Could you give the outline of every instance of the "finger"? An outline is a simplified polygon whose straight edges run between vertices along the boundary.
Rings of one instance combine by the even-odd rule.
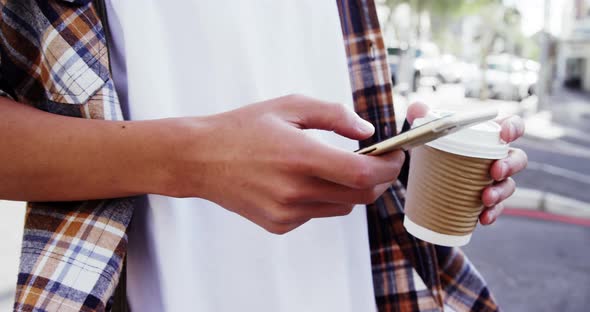
[[[299,95],[293,95],[281,98],[279,102],[282,109],[287,113],[284,117],[301,129],[319,129],[333,131],[341,135],[351,139],[360,140],[368,138],[373,134],[375,130],[373,125],[359,116],[353,111],[344,105],[319,100]]]
[[[295,203],[290,205],[276,207],[274,211],[270,214],[268,219],[274,224],[291,225],[301,224],[313,218],[320,218],[348,215],[352,210],[354,205],[350,204],[318,203]]]
[[[266,214],[253,214],[251,209],[245,209],[237,212],[247,219],[261,227],[267,231],[274,234],[281,235],[289,232],[297,228],[306,223],[310,219],[301,219],[295,222],[276,222]]]
[[[341,204],[371,204],[390,187],[394,181],[389,181],[368,189],[356,189],[340,185],[332,182],[314,178],[310,178],[303,182],[301,187],[299,189],[300,193],[301,203],[317,202],[321,202]]]
[[[274,234],[281,235],[285,234],[294,230],[304,224],[310,220],[304,220],[304,221],[292,223],[284,224],[277,223],[273,223],[263,227],[265,229],[269,232]]]
[[[501,202],[500,204],[493,206],[495,207],[485,209],[482,213],[479,218],[481,224],[484,225],[490,225],[494,223],[504,210],[504,206]]]
[[[428,112],[429,108],[428,106],[422,103],[418,102],[412,104],[408,107],[407,114],[406,118],[411,125],[416,118],[420,118],[426,116],[427,112]]]
[[[502,181],[508,177],[512,176],[526,168],[528,164],[528,157],[526,153],[521,149],[511,148],[506,158],[495,161],[492,165],[490,169],[490,174],[492,178],[496,181]]]
[[[299,216],[302,220],[316,218],[325,218],[330,217],[343,216],[347,215],[351,213],[355,205],[349,204],[343,204],[321,203],[312,203],[310,204],[300,204],[292,207],[293,211],[300,214]]]
[[[491,186],[484,189],[482,193],[482,201],[485,207],[492,207],[500,203],[509,197],[514,193],[516,185],[512,178],[509,178],[499,183]]]
[[[512,142],[524,135],[525,129],[525,125],[522,119],[518,116],[511,116],[506,118],[499,122],[501,126],[501,139],[508,143]]]
[[[396,151],[375,157],[376,156],[359,155],[351,152],[339,150],[334,148],[324,148],[316,148],[311,151],[307,161],[311,169],[313,176],[339,184],[357,189],[368,189],[380,184],[395,180],[399,174],[400,169],[404,162],[405,158],[403,151]]]

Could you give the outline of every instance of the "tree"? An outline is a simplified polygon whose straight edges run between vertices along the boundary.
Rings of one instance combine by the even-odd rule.
[[[414,40],[420,41],[421,38],[422,20],[423,13],[427,12],[432,16],[443,18],[448,18],[462,11],[466,8],[466,3],[485,1],[493,1],[491,0],[471,0],[473,1],[465,0],[385,0],[385,4],[390,8],[389,16],[386,20],[385,25],[391,25],[393,21],[393,13],[395,8],[402,3],[408,4],[411,9],[412,20],[416,21],[414,29]]]
[[[480,46],[480,52],[479,65],[482,71],[482,86],[480,95],[481,99],[487,99],[488,95],[486,73],[488,56],[491,54],[498,39],[502,38],[511,43],[523,42],[523,35],[515,29],[520,30],[521,14],[514,8],[504,6],[501,0],[384,0],[385,4],[390,8],[389,15],[385,22],[384,26],[397,29],[393,16],[395,8],[401,4],[407,4],[411,9],[412,29],[409,44],[422,41],[422,17],[426,12],[437,27],[431,30],[434,36],[442,41],[453,36],[448,35],[451,24],[468,15],[478,15],[482,22],[482,26],[479,31],[478,42]],[[444,46],[443,41],[438,44]]]
[[[521,17],[520,12],[514,8],[504,6],[496,1],[493,1],[482,7],[479,14],[482,21],[479,38],[480,48],[480,59],[479,64],[482,74],[482,78],[480,93],[480,99],[485,100],[489,99],[489,93],[487,81],[487,63],[488,57],[493,51],[495,45],[498,39],[502,38],[507,42],[515,43],[519,41],[522,36],[520,32],[514,29],[520,29]]]

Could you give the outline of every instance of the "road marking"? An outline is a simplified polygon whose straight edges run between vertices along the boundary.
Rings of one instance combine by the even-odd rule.
[[[545,140],[542,142],[524,137],[518,140],[515,145],[518,146],[535,149],[552,153],[583,158],[590,158],[590,149],[580,145],[568,142],[556,140],[549,141]]]
[[[566,135],[574,138],[578,140],[590,143],[590,138],[589,138],[587,133],[583,131],[577,129],[571,128],[564,128],[566,132]]]
[[[590,175],[581,174],[581,173],[563,168],[544,163],[540,163],[532,161],[529,161],[528,164],[527,169],[541,171],[557,176],[576,181],[582,183],[590,185]]]

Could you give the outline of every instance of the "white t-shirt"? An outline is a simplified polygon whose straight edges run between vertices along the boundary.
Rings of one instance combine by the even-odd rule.
[[[131,118],[137,120],[213,114],[292,93],[299,93],[325,100],[353,105],[346,59],[336,0],[173,0],[167,1],[109,0],[107,6],[112,34],[111,53],[115,83],[123,103],[128,105]],[[180,199],[151,195],[136,208],[130,232],[128,260],[128,293],[132,310],[138,311],[375,311],[365,210],[359,205],[350,216],[314,220],[283,236],[270,234],[255,224],[204,199]],[[357,143],[326,132],[316,131],[317,138],[349,150],[355,150]]]

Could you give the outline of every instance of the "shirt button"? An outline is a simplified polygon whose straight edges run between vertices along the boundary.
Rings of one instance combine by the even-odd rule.
[[[371,39],[369,42],[369,57],[371,61],[374,61],[376,59],[377,55],[377,50],[373,41]]]

